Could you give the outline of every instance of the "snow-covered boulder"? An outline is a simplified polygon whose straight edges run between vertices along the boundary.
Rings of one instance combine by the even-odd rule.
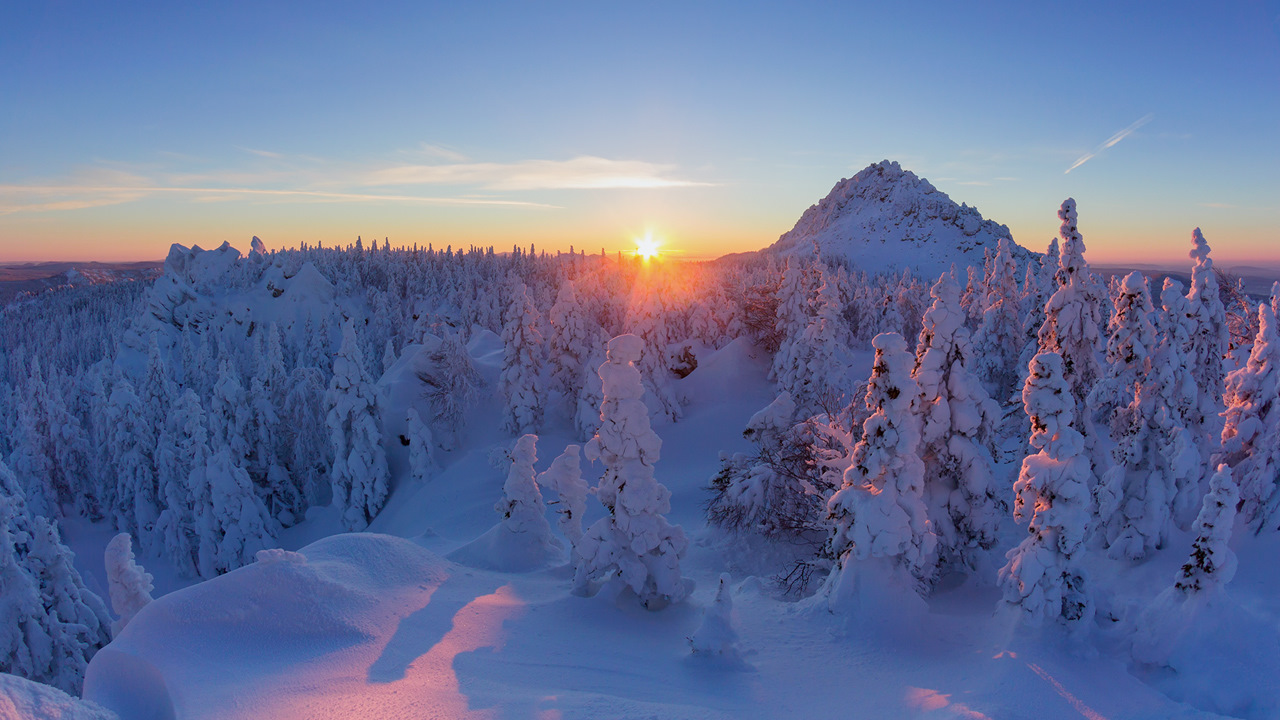
[[[976,208],[956,203],[926,180],[900,167],[898,163],[887,160],[871,165],[850,178],[840,180],[827,196],[807,210],[793,228],[765,251],[784,256],[808,256],[816,243],[822,257],[843,259],[869,273],[911,269],[916,276],[935,277],[952,267],[983,266],[985,251],[996,252],[1000,238],[1012,238],[1008,227],[983,218]],[[1031,252],[1015,244],[1011,247],[1019,267],[1023,267]]]

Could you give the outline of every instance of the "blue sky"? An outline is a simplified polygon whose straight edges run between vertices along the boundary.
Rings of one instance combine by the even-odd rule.
[[[773,241],[838,181],[876,160],[891,158],[1011,229],[1017,241],[1039,250],[1056,231],[1058,203],[1074,195],[1092,260],[1152,260],[1184,257],[1192,227],[1200,225],[1220,258],[1280,260],[1280,0],[1229,4],[1011,3],[433,3],[429,4],[243,3],[208,4],[7,3],[0,15],[0,260],[160,258],[170,242],[244,245],[256,233],[272,247],[389,236],[393,243],[528,245],[618,249],[650,229],[688,257],[759,248]]]

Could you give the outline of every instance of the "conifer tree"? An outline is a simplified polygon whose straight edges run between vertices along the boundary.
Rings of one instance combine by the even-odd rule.
[[[545,515],[545,507],[535,475],[534,466],[537,460],[536,451],[537,435],[527,434],[518,439],[511,454],[512,463],[504,487],[504,496],[494,508],[503,519],[502,524],[511,533],[519,536],[526,551],[542,557],[548,557],[560,547],[553,536]]]
[[[1189,425],[1195,433],[1203,457],[1208,457],[1217,452],[1223,429],[1223,395],[1225,372],[1224,361],[1228,348],[1228,332],[1225,309],[1222,302],[1216,274],[1210,254],[1210,248],[1199,228],[1195,228],[1192,235],[1192,249],[1189,255],[1194,262],[1188,298],[1193,326],[1189,353],[1196,385],[1199,389],[1199,398]]]
[[[113,388],[107,413],[108,423],[113,429],[112,452],[116,475],[115,503],[112,512],[116,529],[133,535],[145,551],[152,551],[162,546],[155,532],[160,510],[160,499],[154,453],[156,446],[152,429],[147,425],[141,402],[126,379],[120,379]]]
[[[499,381],[499,389],[506,400],[503,418],[503,431],[517,435],[537,431],[542,423],[544,390],[540,377],[542,336],[539,330],[540,314],[534,306],[526,288],[522,283],[516,290],[514,299],[509,307],[502,335],[504,350],[503,368]]]
[[[912,358],[901,335],[886,333],[874,337],[875,359],[864,402],[871,414],[862,425],[862,436],[854,448],[840,488],[828,501],[828,516],[833,526],[826,550],[837,563],[827,587],[836,593],[843,574],[855,572],[853,563],[874,558],[887,558],[895,572],[905,573],[921,593],[933,583],[937,569],[936,538],[930,525],[924,500],[924,466],[918,454],[920,439],[919,419],[911,409],[921,391],[911,374]]]
[[[1220,461],[1230,465],[1239,488],[1241,517],[1256,531],[1277,529],[1280,524],[1280,494],[1276,491],[1280,478],[1280,335],[1277,331],[1276,318],[1268,303],[1259,303],[1259,329],[1246,365],[1226,376],[1224,398],[1226,404]]]
[[[603,390],[600,429],[584,449],[589,460],[601,459],[606,469],[596,493],[609,514],[589,527],[578,544],[578,564],[575,577],[575,591],[585,594],[591,582],[614,572],[632,589],[647,608],[656,609],[683,599],[688,591],[680,572],[680,560],[688,545],[681,527],[670,525],[663,514],[670,510],[670,492],[654,478],[654,466],[660,455],[661,441],[650,427],[648,412],[642,400],[645,391],[637,365],[643,350],[643,341],[635,335],[622,335],[609,341],[606,361],[598,370]]]
[[[1236,559],[1228,544],[1232,532],[1238,499],[1238,489],[1233,479],[1229,466],[1222,464],[1211,478],[1209,492],[1205,495],[1201,510],[1193,526],[1195,537],[1191,556],[1179,571],[1174,588],[1186,595],[1222,588],[1233,578],[1237,564]]]
[[[1102,305],[1105,296],[1084,258],[1085,247],[1077,226],[1076,202],[1069,197],[1060,208],[1061,263],[1056,280],[1058,287],[1046,304],[1044,322],[1039,331],[1039,353],[1057,353],[1062,359],[1064,376],[1069,385],[1077,407],[1084,407],[1087,395],[1101,374],[1096,354],[1101,343]],[[1088,428],[1082,426],[1079,431],[1084,433]]]
[[[1034,623],[1051,619],[1073,626],[1092,617],[1094,609],[1080,558],[1089,529],[1091,472],[1083,437],[1073,427],[1076,405],[1064,372],[1063,359],[1055,353],[1041,353],[1032,360],[1023,393],[1023,403],[1032,423],[1031,446],[1038,452],[1025,458],[1015,485],[1014,519],[1028,523],[1029,534],[1017,547],[1005,554],[1008,561],[999,573],[1006,605],[1018,607]]]
[[[988,395],[1002,399],[1010,397],[1018,380],[1017,362],[1022,346],[1023,331],[1020,313],[1020,294],[1017,287],[1016,266],[1008,238],[1001,238],[992,263],[992,271],[984,300],[981,323],[974,337],[974,372],[983,379]]]
[[[157,454],[158,475],[164,507],[157,521],[157,534],[167,557],[180,575],[193,578],[198,572],[198,551],[199,543],[197,519],[207,508],[196,505],[196,491],[191,485],[193,473],[204,468],[210,456],[205,418],[199,399],[191,389],[187,387],[178,399],[162,433]]]
[[[934,302],[925,313],[912,374],[920,389],[917,408],[922,422],[920,454],[925,468],[924,496],[930,521],[938,540],[940,556],[949,562],[972,567],[979,551],[993,546],[1003,505],[994,488],[992,455],[988,448],[1000,410],[968,368],[974,356],[959,297],[959,287],[951,273],[944,273],[930,292]]]
[[[427,481],[436,469],[434,440],[430,429],[422,420],[416,408],[409,408],[406,413],[406,438],[409,444],[409,462],[411,478],[419,483]]]
[[[130,536],[126,533],[120,533],[109,542],[106,548],[104,558],[112,608],[118,617],[111,625],[112,636],[117,637],[138,612],[152,600],[153,576],[136,563]]]
[[[1199,390],[1196,386],[1189,355],[1191,334],[1194,328],[1190,321],[1189,305],[1180,283],[1166,277],[1161,293],[1161,308],[1157,315],[1158,341],[1152,365],[1158,394],[1169,409],[1169,417],[1164,424],[1169,429],[1161,435],[1158,453],[1186,471],[1177,476],[1177,486],[1173,506],[1174,521],[1179,528],[1189,529],[1200,504],[1207,458],[1202,456],[1191,423],[1199,401]]]
[[[196,507],[204,509],[197,518],[198,548],[198,569],[201,576],[207,579],[230,571],[252,562],[257,552],[275,546],[275,525],[255,491],[247,471],[232,457],[229,449],[225,447],[213,452],[202,471],[195,474],[192,484],[196,493]]]
[[[389,472],[381,441],[380,418],[377,393],[361,362],[359,344],[353,324],[349,321],[344,325],[342,345],[333,361],[333,375],[326,398],[328,427],[334,456],[330,477],[334,507],[340,510],[344,526],[351,531],[364,530],[385,504],[389,491]]]
[[[589,488],[582,476],[578,444],[566,445],[565,451],[553,461],[551,466],[537,477],[538,485],[555,491],[559,497],[557,511],[559,527],[575,551],[583,534],[582,521],[585,510]]]

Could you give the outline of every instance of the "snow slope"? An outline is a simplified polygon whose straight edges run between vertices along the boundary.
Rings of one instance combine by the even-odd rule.
[[[810,255],[815,244],[824,258],[841,258],[869,274],[910,268],[917,277],[935,278],[954,264],[962,271],[970,265],[982,268],[985,250],[996,251],[999,238],[1012,238],[1008,227],[983,218],[976,208],[957,204],[927,181],[887,160],[871,165],[850,178],[840,180],[826,197],[806,210],[794,227],[766,250],[783,256]],[[1015,259],[1022,266],[1030,252],[1014,244]]]

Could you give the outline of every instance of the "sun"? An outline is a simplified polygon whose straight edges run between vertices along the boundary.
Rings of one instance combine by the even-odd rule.
[[[660,241],[654,238],[652,233],[648,233],[642,238],[635,238],[636,246],[635,255],[647,261],[658,256],[659,254]]]

